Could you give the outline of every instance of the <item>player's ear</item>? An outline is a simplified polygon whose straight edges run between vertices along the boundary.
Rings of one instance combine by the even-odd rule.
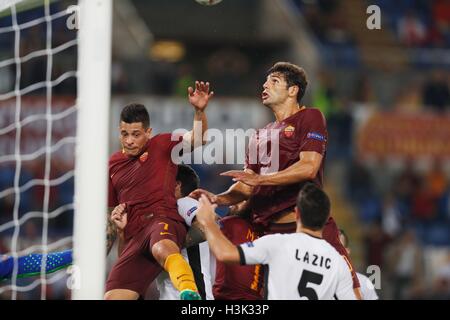
[[[295,208],[295,217],[296,221],[300,221],[301,223],[301,215],[299,210],[297,206]]]
[[[152,128],[150,127],[146,129],[145,133],[148,139],[149,138],[151,137]]]
[[[296,97],[299,93],[299,87],[297,85],[293,85],[288,88],[288,92],[289,96]]]

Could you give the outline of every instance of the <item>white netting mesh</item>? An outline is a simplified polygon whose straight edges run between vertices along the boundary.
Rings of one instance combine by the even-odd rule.
[[[16,258],[11,280],[0,282],[0,299],[54,299],[67,298],[68,292],[65,283],[66,272],[60,272],[46,276],[45,271],[45,258],[41,269],[41,276],[29,279],[17,279],[17,257],[31,253],[44,253],[71,247],[73,224],[73,189],[76,116],[76,66],[77,32],[67,27],[67,20],[73,12],[67,10],[75,1],[26,0],[21,1],[2,0],[0,4],[0,254],[6,254]]]

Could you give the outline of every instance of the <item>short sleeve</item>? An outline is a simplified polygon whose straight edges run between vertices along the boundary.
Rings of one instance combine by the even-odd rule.
[[[109,178],[108,189],[108,207],[114,207],[118,205],[119,204],[118,201],[117,197],[111,178]]]
[[[315,109],[311,109],[308,114],[308,115],[304,121],[304,126],[300,138],[303,142],[300,149],[300,152],[307,151],[314,151],[322,155],[325,155],[327,145],[328,135],[326,125],[326,121],[323,115],[319,110]]]
[[[274,250],[273,250],[277,245],[277,235],[268,235],[260,238],[252,242],[248,242],[240,245],[240,252],[242,253],[241,260],[241,264],[249,265],[260,264],[267,264],[270,262],[271,254]]]
[[[188,197],[183,197],[185,198],[182,198],[177,201],[178,207],[178,211],[180,215],[185,221],[188,226],[191,226],[193,220],[196,215],[196,213],[198,206],[198,201],[192,198]]]
[[[164,133],[156,136],[155,135],[155,139],[157,139],[159,145],[164,149],[165,149],[170,152],[174,147],[183,141],[183,135],[181,134],[176,134]]]

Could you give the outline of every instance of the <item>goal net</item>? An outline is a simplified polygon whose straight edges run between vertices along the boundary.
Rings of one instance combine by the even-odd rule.
[[[109,79],[111,28],[111,0],[60,1],[44,0],[1,0],[0,5],[0,256],[13,258],[12,270],[9,276],[0,282],[0,299],[98,299],[102,297],[104,282],[104,260],[106,196],[109,108]],[[73,248],[74,263],[71,268],[46,275],[47,253]],[[32,277],[24,277],[19,272],[19,258],[34,253],[42,254],[41,273]]]

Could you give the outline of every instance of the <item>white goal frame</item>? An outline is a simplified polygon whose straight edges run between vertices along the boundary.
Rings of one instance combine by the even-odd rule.
[[[112,0],[80,0],[78,42],[78,72],[77,85],[78,89],[77,104],[78,108],[77,123],[77,137],[75,167],[75,189],[74,258],[72,299],[102,299],[104,292],[106,261],[106,226],[108,171],[108,166],[110,91],[112,16]]]

